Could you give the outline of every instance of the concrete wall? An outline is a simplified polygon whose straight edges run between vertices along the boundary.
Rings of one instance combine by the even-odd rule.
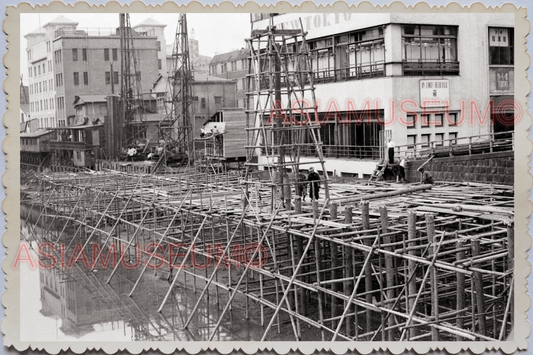
[[[468,182],[490,183],[508,185],[514,185],[514,152],[502,152],[482,154],[467,156],[458,156],[442,158],[435,158],[429,164],[425,166],[425,171],[437,181]],[[413,182],[420,181],[420,174],[417,170],[419,166],[425,162],[425,160],[416,160],[408,163],[406,170],[406,177],[409,182]]]

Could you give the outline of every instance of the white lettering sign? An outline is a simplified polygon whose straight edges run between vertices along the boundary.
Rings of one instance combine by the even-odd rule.
[[[444,80],[420,80],[420,107],[426,108],[435,107],[444,107],[448,106],[449,100],[449,80]]]

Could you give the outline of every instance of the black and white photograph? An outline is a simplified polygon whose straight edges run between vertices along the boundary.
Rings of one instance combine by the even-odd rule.
[[[17,276],[18,329],[6,338],[10,344],[94,344],[112,342],[127,348],[133,343],[208,344],[314,344],[312,348],[382,344],[382,349],[407,349],[438,344],[476,349],[528,347],[525,281],[529,268],[524,247],[530,245],[526,219],[531,211],[527,195],[530,186],[518,187],[518,157],[525,162],[532,146],[527,137],[530,119],[526,106],[524,44],[525,11],[508,7],[462,11],[317,11],[254,12],[128,11],[110,7],[107,11],[60,11],[23,11],[19,13],[17,94],[20,100],[19,133],[14,122],[9,134],[20,143],[17,205],[8,215],[20,208],[19,237],[4,263],[4,270]],[[515,208],[525,211],[515,221]]]

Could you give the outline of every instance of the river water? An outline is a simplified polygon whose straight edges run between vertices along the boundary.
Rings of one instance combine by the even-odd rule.
[[[175,286],[161,312],[157,311],[169,289],[168,274],[161,270],[147,270],[140,279],[139,284],[130,298],[128,295],[143,268],[127,269],[119,267],[109,283],[106,282],[112,272],[111,268],[105,269],[88,270],[82,263],[75,263],[70,267],[60,267],[59,263],[53,268],[31,268],[29,263],[23,262],[19,264],[21,281],[21,341],[28,341],[195,341],[205,341],[213,331],[227,299],[227,293],[221,290],[220,305],[211,292],[209,300],[204,295],[197,312],[190,316],[202,289],[197,287],[196,292],[186,287],[183,283]],[[233,302],[232,310],[227,313],[213,340],[218,341],[248,341],[259,340],[264,330],[257,319],[245,317],[244,303]],[[38,259],[35,251],[48,228],[41,223],[36,226],[34,213],[28,215],[28,206],[21,206],[21,243],[28,245],[34,261]],[[184,324],[191,318],[188,327],[184,329]]]

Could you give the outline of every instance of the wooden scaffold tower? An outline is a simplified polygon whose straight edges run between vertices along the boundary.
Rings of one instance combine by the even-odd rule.
[[[251,54],[249,63],[248,88],[255,88],[248,92],[247,129],[248,136],[246,177],[249,181],[252,169],[257,167],[268,170],[270,180],[266,182],[272,185],[274,194],[276,194],[275,186],[282,186],[273,201],[280,200],[289,210],[291,205],[291,182],[288,176],[290,170],[296,177],[302,165],[313,166],[319,165],[324,173],[322,183],[325,188],[326,200],[329,196],[328,181],[322,152],[318,119],[309,50],[303,29],[292,30],[278,29],[273,24],[272,19],[268,28],[263,30],[253,30],[248,42]],[[302,162],[299,156],[304,153],[316,157],[316,159]],[[276,207],[272,204],[272,211]]]

